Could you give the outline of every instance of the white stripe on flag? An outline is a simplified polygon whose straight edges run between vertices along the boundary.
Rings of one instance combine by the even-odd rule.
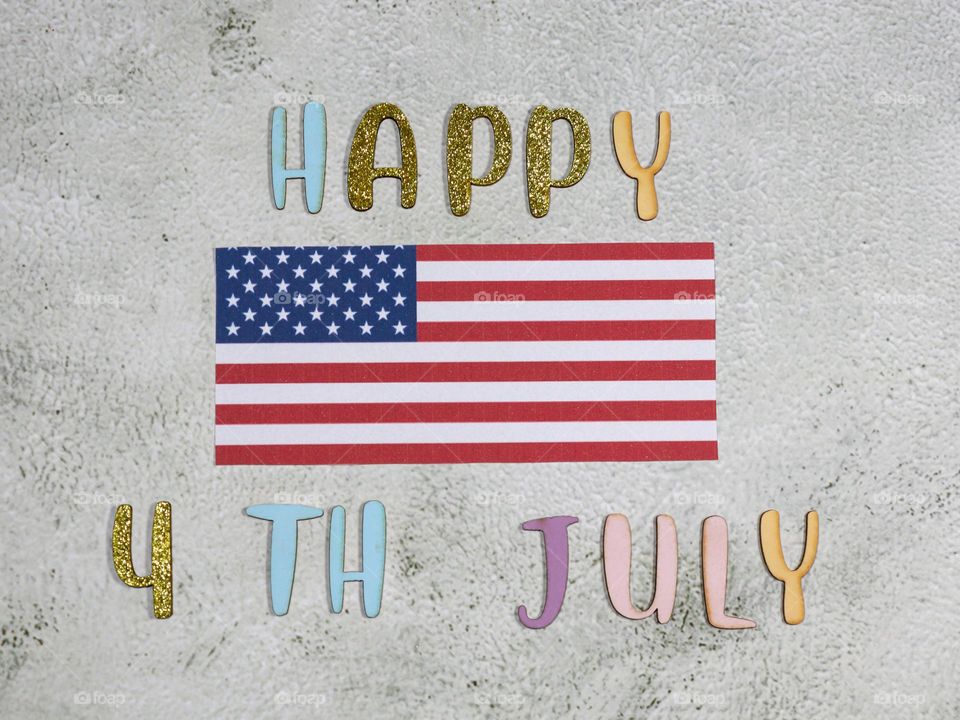
[[[469,281],[473,280],[506,281],[534,280],[549,281],[598,280],[607,281],[630,280],[657,280],[714,279],[714,260],[660,260],[624,261],[585,260],[581,261],[417,261],[417,281]]]
[[[355,444],[480,443],[547,442],[629,442],[716,441],[716,426],[714,422],[689,421],[685,422],[595,422],[459,423],[333,424],[221,425],[216,427],[216,445],[300,445]]]
[[[445,342],[393,343],[268,343],[236,344],[222,343],[216,345],[216,360],[218,364],[275,363],[485,362],[560,361],[651,361],[674,360],[714,360],[716,355],[715,340],[679,340],[675,341],[548,341],[526,342]]]
[[[700,300],[682,300],[531,301],[486,302],[480,301],[453,302],[449,301],[419,301],[417,307],[417,320],[424,322],[458,322],[475,321],[486,322],[509,321],[599,321],[624,320],[715,320],[715,303],[712,299]]]
[[[460,402],[464,403],[570,401],[671,401],[716,400],[715,380],[705,381],[581,381],[559,382],[460,382],[438,383],[309,383],[219,384],[215,386],[216,404],[279,404],[324,403],[328,404]]]

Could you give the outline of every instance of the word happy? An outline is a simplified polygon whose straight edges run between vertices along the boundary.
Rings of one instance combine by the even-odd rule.
[[[602,536],[602,573],[610,604],[620,616],[634,621],[656,615],[659,624],[670,621],[676,597],[678,570],[677,528],[672,517],[663,514],[656,516],[656,560],[654,597],[648,608],[638,609],[631,600],[632,535],[628,519],[620,513],[606,516]],[[331,508],[327,574],[332,613],[343,611],[345,583],[358,582],[362,586],[361,606],[364,616],[372,619],[380,614],[386,562],[386,513],[383,504],[375,500],[362,504],[360,570],[345,571],[345,509],[339,506]],[[153,589],[154,617],[169,618],[173,611],[172,512],[170,502],[158,502],[154,512],[150,575],[136,575],[132,559],[132,506],[125,504],[116,509],[113,532],[113,564],[118,577],[129,587]],[[298,523],[323,517],[323,508],[294,504],[264,504],[247,507],[247,516],[270,522],[269,580],[272,612],[279,616],[288,614],[296,566]],[[810,572],[816,556],[819,537],[819,515],[813,510],[806,515],[804,556],[796,569],[788,567],[782,550],[779,512],[769,509],[760,517],[760,542],[763,559],[771,575],[783,584],[783,616],[788,625],[800,624],[806,615],[801,580]],[[553,516],[523,522],[522,530],[542,532],[545,555],[546,592],[541,613],[533,618],[523,604],[518,607],[517,616],[524,628],[544,629],[559,616],[567,587],[569,554],[568,527],[579,522],[576,516]],[[707,623],[719,629],[755,629],[755,621],[726,614],[728,528],[725,519],[719,516],[706,517],[701,528],[701,568]]]
[[[399,180],[401,207],[412,208],[416,202],[418,182],[418,159],[413,127],[404,112],[395,104],[380,103],[370,107],[363,116],[354,134],[348,161],[347,186],[349,203],[357,211],[368,211],[373,205],[373,184],[375,179],[392,178]],[[467,215],[471,206],[473,188],[493,185],[505,176],[511,162],[513,138],[509,120],[498,107],[458,104],[452,110],[446,129],[446,183],[450,210],[456,216]],[[532,110],[526,126],[525,171],[529,210],[534,217],[542,218],[549,212],[552,189],[569,188],[582,180],[589,167],[592,149],[591,132],[584,115],[572,108],[549,108],[540,104]],[[272,110],[271,155],[272,194],[275,208],[285,208],[287,180],[303,179],[305,204],[309,213],[318,213],[322,207],[327,153],[325,106],[312,101],[303,107],[302,127],[303,167],[290,169],[286,165],[286,110],[280,106]],[[613,118],[614,149],[622,171],[636,181],[636,212],[641,220],[652,220],[658,215],[658,205],[653,178],[666,163],[670,141],[670,114],[659,112],[656,150],[653,162],[646,168],[638,161],[634,145],[631,113],[621,110]],[[375,167],[374,161],[379,128],[386,119],[395,123],[399,136],[401,161],[399,167]],[[569,125],[573,141],[571,166],[563,177],[555,178],[552,171],[552,142],[553,124],[562,120]],[[473,125],[476,120],[488,121],[493,131],[492,157],[488,171],[479,178],[473,176]]]

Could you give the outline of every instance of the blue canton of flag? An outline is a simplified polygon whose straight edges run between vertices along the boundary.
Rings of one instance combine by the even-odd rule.
[[[216,343],[415,342],[417,329],[415,245],[390,246],[296,247],[237,247],[216,249],[217,316]]]

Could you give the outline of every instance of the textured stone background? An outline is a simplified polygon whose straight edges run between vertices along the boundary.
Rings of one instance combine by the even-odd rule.
[[[959,451],[957,441],[958,106],[960,19],[953,3],[527,3],[289,2],[24,3],[3,1],[0,25],[2,292],[0,491],[0,715],[8,718],[111,717],[621,717],[842,718],[957,717]],[[721,461],[697,464],[218,469],[213,466],[213,247],[228,244],[585,240],[716,241]],[[500,104],[519,138],[533,104],[572,105],[586,114],[595,135],[592,167],[579,186],[557,192],[548,218],[535,221],[526,210],[520,152],[503,182],[477,192],[468,218],[453,218],[446,209],[442,170],[444,117],[459,102]],[[328,613],[324,558],[326,519],[304,525],[292,609],[286,618],[271,617],[265,585],[267,526],[242,516],[242,507],[280,495],[323,505],[344,504],[355,524],[361,501],[378,497],[388,509],[388,571],[382,616],[366,621],[351,588],[343,616]],[[638,557],[633,583],[640,598],[649,593],[655,513],[672,513],[681,533],[681,582],[675,619],[666,626],[620,619],[606,603],[599,565],[601,519],[616,510],[632,517]],[[400,103],[414,125],[422,170],[416,208],[401,210],[391,181],[382,181],[373,211],[357,214],[345,203],[344,165],[351,132],[366,106],[384,99]],[[295,107],[308,98],[325,101],[329,123],[328,181],[322,214],[308,216],[294,187],[286,212],[271,209],[267,172],[268,112],[276,102]],[[160,498],[174,503],[176,614],[165,623],[151,619],[149,592],[122,587],[109,561],[109,524],[117,502],[134,503],[138,565],[143,568],[149,507]],[[791,628],[779,618],[780,587],[764,570],[757,542],[757,518],[769,506],[782,511],[788,559],[799,558],[803,512],[816,507],[823,517],[820,555],[806,583],[807,621]],[[641,157],[652,151],[655,110],[672,110],[675,140],[659,182],[661,217],[644,225],[632,215],[632,184],[616,166],[608,131],[614,110],[633,110]],[[544,632],[525,631],[514,618],[517,603],[539,604],[542,581],[538,535],[518,529],[523,519],[573,513],[571,582],[562,616]],[[722,632],[706,626],[698,580],[699,522],[717,512],[731,524],[730,610],[760,622],[756,631]]]

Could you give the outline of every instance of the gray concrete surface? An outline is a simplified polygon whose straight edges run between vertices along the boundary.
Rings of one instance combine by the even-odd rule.
[[[0,12],[0,150],[2,182],[0,477],[0,715],[6,718],[522,717],[952,718],[957,716],[958,490],[958,292],[960,15],[954,3],[777,3],[371,2],[6,2]],[[711,240],[717,244],[720,462],[695,464],[219,469],[213,466],[213,247],[232,244],[554,240]],[[469,216],[455,219],[446,208],[442,172],[444,117],[459,102],[500,104],[519,138],[533,104],[572,105],[586,114],[594,133],[593,164],[583,183],[556,194],[548,218],[534,221],[526,209],[520,152],[502,183],[476,192]],[[353,522],[364,499],[382,499],[388,512],[388,567],[382,616],[364,620],[353,589],[343,616],[327,611],[323,520],[304,526],[291,613],[271,617],[266,592],[266,527],[240,511],[279,494],[348,508]],[[666,626],[620,619],[605,602],[599,560],[601,519],[616,510],[632,517],[637,549],[635,591],[649,591],[655,514],[671,513],[680,529],[681,582],[675,619]],[[402,211],[394,188],[378,185],[375,209],[362,215],[347,206],[342,178],[351,131],[369,103],[398,102],[412,121],[421,156],[417,207]],[[276,101],[293,108],[306,97],[326,103],[330,146],[325,206],[318,216],[307,216],[295,191],[285,212],[272,210],[267,179],[267,117]],[[138,565],[144,565],[148,507],[161,498],[174,503],[175,617],[152,620],[149,592],[123,588],[109,564],[109,525],[116,502],[134,503]],[[782,510],[788,559],[799,559],[803,512],[814,507],[822,514],[821,552],[806,585],[808,620],[794,628],[779,620],[779,586],[764,570],[757,542],[758,515],[770,506]],[[661,217],[644,225],[632,215],[632,186],[616,165],[608,134],[613,111],[633,110],[641,156],[652,151],[654,113],[672,110],[675,141],[659,183]],[[573,513],[571,580],[564,611],[546,632],[525,631],[514,618],[516,604],[540,602],[539,538],[518,528],[523,519]],[[698,524],[718,512],[731,524],[730,610],[758,620],[755,632],[721,632],[706,626],[698,581]]]

